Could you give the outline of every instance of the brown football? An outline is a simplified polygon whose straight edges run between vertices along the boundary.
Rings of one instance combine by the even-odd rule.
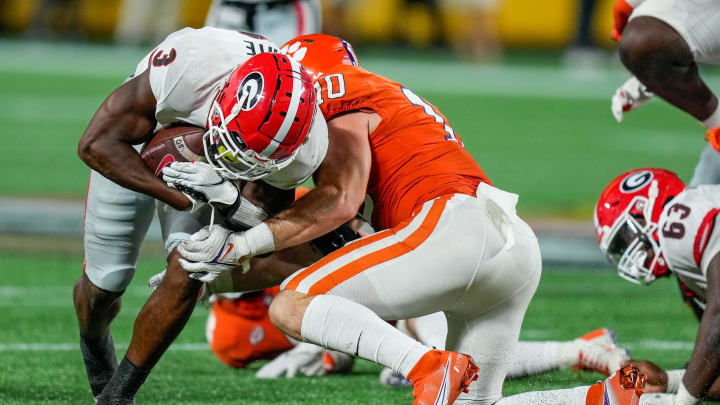
[[[152,139],[144,145],[140,153],[147,166],[157,175],[161,177],[161,172],[162,168],[171,163],[176,161],[180,162],[189,161],[205,161],[202,142],[203,135],[207,131],[203,128],[191,126],[177,126],[158,131]]]

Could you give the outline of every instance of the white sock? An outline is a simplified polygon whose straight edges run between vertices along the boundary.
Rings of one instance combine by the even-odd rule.
[[[710,129],[714,129],[720,126],[720,103],[717,108],[715,110],[709,117],[702,121],[702,123],[706,128]]]
[[[496,402],[495,405],[535,405],[539,404],[548,405],[586,405],[586,396],[589,386],[568,389],[544,391],[534,391],[503,398]]]
[[[301,334],[304,341],[320,345],[327,348],[363,358],[388,367],[394,371],[406,376],[425,353],[432,350],[401,332],[380,318],[370,309],[352,301],[338,296],[328,295],[319,295],[314,297],[307,308],[302,321]]]
[[[532,375],[551,370],[571,367],[577,363],[579,350],[574,341],[564,342],[557,342],[553,341],[543,342],[521,342],[517,345],[508,368],[507,377],[511,378]]]

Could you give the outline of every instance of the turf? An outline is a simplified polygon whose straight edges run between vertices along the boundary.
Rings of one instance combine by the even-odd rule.
[[[523,215],[533,215],[590,218],[593,204],[602,187],[613,177],[630,168],[651,165],[672,169],[688,180],[703,144],[702,129],[689,117],[657,99],[629,116],[622,125],[616,124],[609,111],[609,97],[627,74],[617,68],[601,70],[598,76],[578,77],[554,66],[510,63],[496,66],[477,66],[448,61],[381,59],[376,58],[363,59],[364,66],[402,82],[439,107],[489,176],[498,186],[521,195],[519,209]],[[0,40],[0,51],[9,57],[0,62],[0,116],[2,120],[4,172],[0,180],[0,195],[44,197],[52,196],[81,199],[84,195],[88,170],[76,156],[76,143],[98,105],[134,68],[145,50],[105,47],[33,44]],[[709,76],[716,85],[717,74]]]
[[[0,330],[0,404],[67,404],[90,403],[90,396],[79,351],[76,347],[77,333],[71,296],[72,285],[81,270],[81,257],[75,254],[38,256],[33,254],[0,252],[0,273],[4,277],[0,289],[0,311],[3,326]],[[538,293],[528,310],[521,337],[530,340],[570,339],[599,326],[614,326],[621,343],[628,345],[636,358],[650,359],[667,368],[679,368],[687,361],[697,325],[689,310],[681,304],[674,281],[663,280],[646,289],[623,281],[610,270],[545,269]],[[233,370],[220,363],[204,346],[204,323],[207,311],[199,306],[175,344],[181,349],[190,346],[196,350],[170,350],[162,359],[139,394],[137,403],[212,404],[238,403],[249,404],[408,404],[411,400],[410,390],[385,388],[377,382],[379,367],[364,361],[357,363],[351,375],[324,378],[262,381],[252,377],[259,364],[253,364],[249,370]],[[149,293],[144,281],[164,266],[160,258],[145,257],[140,262],[136,276],[124,297],[122,310],[112,325],[120,356],[130,338],[133,320]],[[599,374],[568,371],[556,371],[544,375],[507,381],[504,386],[505,395],[531,390],[587,385],[603,377]],[[63,350],[18,350],[19,343],[63,345]]]

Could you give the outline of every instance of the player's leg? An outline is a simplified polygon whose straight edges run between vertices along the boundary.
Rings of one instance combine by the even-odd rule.
[[[693,176],[688,186],[693,187],[710,184],[720,184],[720,154],[709,144],[703,149],[699,160],[695,167]]]
[[[626,350],[616,345],[615,337],[610,329],[602,328],[590,332],[578,338],[567,341],[519,341],[508,364],[506,378],[513,378],[533,375],[553,370],[572,368],[586,369],[611,374],[618,370],[623,363],[630,358]],[[444,312],[439,312],[432,314],[407,320],[406,327],[409,334],[427,346],[442,350],[446,348],[447,322]],[[397,375],[393,377],[385,373],[389,381],[400,381]]]
[[[720,125],[720,111],[718,111],[718,100],[699,75],[696,61],[716,61],[720,50],[720,27],[720,4],[713,2],[690,2],[671,0],[649,0],[637,7],[623,33],[619,48],[621,61],[635,76],[651,90],[673,105],[687,112],[703,123],[707,128],[712,129]]]
[[[117,367],[117,360],[109,325],[120,309],[120,297],[133,276],[140,249],[154,212],[154,199],[145,196],[123,188],[95,172],[91,172],[85,211],[85,232],[84,236],[85,256],[84,273],[76,282],[73,291],[73,298],[80,331],[80,345],[93,395],[98,396]]]
[[[98,404],[133,403],[136,392],[144,382],[153,367],[184,327],[195,306],[202,283],[188,277],[187,273],[181,266],[178,260],[181,256],[175,250],[176,246],[205,225],[210,221],[210,207],[206,206],[194,213],[178,211],[158,202],[157,211],[168,254],[167,269],[164,277],[141,310],[135,321],[132,338],[125,357],[98,399]]]
[[[168,257],[168,265],[166,275],[141,310],[135,321],[131,343],[125,356],[98,399],[98,404],[133,404],[134,397],[154,366],[186,324],[195,306],[202,283],[189,277],[178,261],[181,256],[174,249]]]
[[[258,5],[257,12],[254,17],[255,31],[266,37],[271,41],[279,46],[297,36],[321,32],[322,20],[321,6],[319,0],[296,0],[296,1],[285,3],[268,3]]]
[[[255,9],[256,4],[249,4],[241,1],[221,0],[213,0],[207,14],[205,22],[205,26],[250,32],[254,31],[248,22],[251,17],[247,11]]]
[[[453,307],[463,300],[469,285],[474,284],[478,262],[494,257],[510,239],[494,236],[502,233],[503,216],[498,213],[496,219],[490,219],[484,200],[467,196],[456,196],[451,199],[441,198],[426,204],[413,219],[389,231],[381,232],[351,244],[306,269],[299,272],[284,282],[285,289],[271,305],[271,319],[284,331],[294,337],[369,359],[391,368],[415,382],[416,393],[422,380],[440,368],[445,355],[435,352],[387,324],[382,319],[402,319]],[[487,307],[507,299],[506,292],[495,290],[472,302],[475,308]],[[519,282],[513,293],[527,283],[526,277],[516,273],[511,278]],[[513,269],[505,269],[504,275],[513,273]],[[467,365],[469,371],[475,367]]]
[[[512,360],[518,340],[520,330],[525,312],[535,291],[540,278],[539,265],[538,270],[530,276],[526,285],[511,298],[489,310],[474,316],[461,313],[447,312],[448,328],[447,350],[470,353],[479,368],[478,381],[470,385],[470,391],[458,398],[457,404],[493,404],[502,397],[502,384],[506,376],[508,366]]]

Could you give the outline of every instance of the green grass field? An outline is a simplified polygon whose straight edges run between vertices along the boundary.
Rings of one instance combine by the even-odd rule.
[[[1,252],[0,268],[3,280],[0,288],[0,312],[3,326],[0,330],[0,404],[69,404],[90,403],[90,395],[77,342],[78,338],[70,288],[81,270],[81,254],[53,254],[39,257],[35,254]],[[626,344],[636,358],[650,359],[668,368],[679,368],[688,360],[698,323],[680,301],[674,281],[663,280],[646,289],[623,281],[610,270],[600,271],[546,269],[537,294],[528,311],[523,327],[522,338],[530,340],[552,340],[571,339],[587,331],[602,326],[614,327],[621,343]],[[351,375],[315,379],[303,378],[291,380],[257,380],[252,376],[260,364],[253,364],[249,370],[232,370],[216,360],[204,344],[204,322],[208,311],[199,306],[174,346],[162,359],[139,394],[137,403],[212,404],[238,403],[249,404],[408,404],[412,400],[409,389],[392,389],[381,386],[377,379],[379,367],[366,362],[359,362]],[[150,292],[145,283],[148,277],[163,267],[162,257],[146,255],[140,262],[135,279],[124,295],[122,310],[113,324],[113,334],[121,357],[130,338],[134,318]],[[587,385],[603,377],[599,374],[557,370],[548,374],[505,382],[505,395],[526,391]]]
[[[532,57],[498,66],[477,66],[429,57],[416,60],[379,58],[378,51],[366,59],[359,51],[362,65],[403,83],[439,107],[497,187],[521,194],[519,209],[522,215],[589,219],[596,197],[609,180],[629,168],[651,165],[670,168],[688,180],[703,144],[703,129],[689,117],[658,100],[629,115],[621,126],[609,114],[609,97],[627,75],[616,67],[587,77],[568,73],[546,56],[537,64]],[[0,148],[3,157],[0,196],[83,198],[89,170],[75,156],[76,143],[99,103],[132,72],[145,50],[116,47],[0,41]],[[81,272],[80,242],[64,241],[75,248],[51,248],[52,253],[38,254],[31,240],[8,247],[0,242],[0,404],[67,404],[92,403],[77,342],[78,336],[72,302],[72,284]],[[530,340],[568,340],[599,326],[612,326],[637,358],[648,358],[668,368],[681,367],[688,360],[698,323],[680,302],[674,282],[661,280],[649,288],[632,286],[608,270],[547,269],[528,313],[521,336]],[[248,370],[231,370],[215,359],[204,343],[205,309],[198,308],[173,348],[164,356],[138,397],[138,403],[212,404],[410,404],[410,390],[383,388],[377,381],[379,366],[359,361],[350,377],[264,381],[253,379],[257,363]],[[144,255],[112,329],[121,356],[131,336],[133,320],[150,292],[145,283],[148,277],[163,268],[163,258],[156,255]],[[598,374],[557,371],[545,375],[509,381],[504,386],[505,394],[590,384],[602,377]],[[710,84],[720,88],[720,75],[711,71]]]
[[[616,124],[610,113],[610,96],[627,75],[617,68],[586,77],[574,75],[557,66],[533,65],[526,62],[493,66],[478,66],[449,61],[382,60],[375,54],[365,61],[360,53],[364,66],[402,82],[439,107],[462,137],[467,147],[497,186],[521,194],[520,212],[532,215],[590,218],[596,197],[611,178],[630,168],[652,165],[670,168],[688,180],[703,144],[703,129],[689,117],[658,100],[629,115],[623,124]],[[99,103],[132,71],[145,50],[94,46],[30,44],[0,41],[0,52],[8,57],[0,61],[0,115],[3,137],[4,175],[0,179],[0,195],[83,198],[88,170],[75,156],[76,143]],[[710,75],[711,83],[717,83],[718,75]]]

